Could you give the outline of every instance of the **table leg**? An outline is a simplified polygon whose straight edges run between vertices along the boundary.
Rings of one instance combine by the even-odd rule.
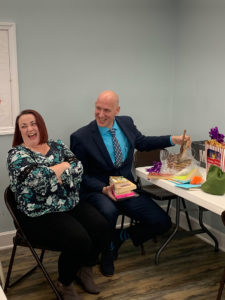
[[[181,199],[183,207],[185,213],[188,226],[190,231],[192,231],[192,228],[189,216],[186,205],[185,201],[182,197]]]
[[[199,224],[203,232],[204,233],[208,234],[211,237],[215,244],[215,245],[214,249],[216,253],[219,249],[218,245],[218,241],[214,235],[207,229],[203,223],[202,218],[203,220],[203,212],[206,211],[208,211],[202,207],[199,206]]]
[[[158,250],[156,253],[155,258],[155,264],[158,265],[159,263],[159,257],[161,253],[168,244],[173,238],[177,232],[179,228],[180,218],[180,213],[182,210],[180,206],[182,201],[183,206],[184,204],[184,199],[180,197],[177,197],[176,200],[176,217],[175,228],[171,234]],[[183,234],[189,235],[193,235],[205,233],[209,235],[211,237],[215,244],[215,248],[214,246],[215,251],[218,251],[218,242],[215,236],[207,229],[203,223],[203,212],[207,210],[199,206],[198,205],[199,213],[199,224],[201,229],[199,229],[193,230],[190,225],[189,227],[190,231],[186,232],[186,230]],[[184,207],[185,209],[187,208],[185,207]]]
[[[178,197],[176,199],[176,221],[175,225],[176,224],[175,228],[172,233],[169,237],[158,250],[155,256],[155,264],[159,265],[159,257],[161,253],[163,250],[173,238],[177,232],[179,228],[180,216],[180,202],[182,198]]]

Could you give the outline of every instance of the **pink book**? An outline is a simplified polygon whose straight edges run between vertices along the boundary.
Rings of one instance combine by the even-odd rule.
[[[113,193],[116,199],[120,199],[132,197],[136,196],[136,193],[132,191],[130,192],[129,192],[122,194],[116,194],[114,191]]]

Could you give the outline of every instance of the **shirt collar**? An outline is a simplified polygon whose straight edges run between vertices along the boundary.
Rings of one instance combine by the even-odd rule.
[[[102,127],[98,126],[99,131],[102,136],[108,134],[109,132],[109,128],[105,127]],[[112,128],[114,128],[116,131],[119,127],[115,119],[114,118],[114,122]]]

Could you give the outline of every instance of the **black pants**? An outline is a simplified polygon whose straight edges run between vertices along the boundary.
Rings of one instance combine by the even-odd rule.
[[[139,222],[136,226],[130,229],[130,236],[135,246],[137,246],[154,237],[168,231],[172,224],[170,218],[162,208],[152,200],[150,196],[146,192],[138,190],[139,196],[130,198],[115,202],[105,195],[101,193],[93,193],[86,201],[91,204],[97,208],[100,213],[106,217],[111,226],[112,230],[114,230],[116,224],[117,218],[119,214],[124,214],[129,217]]]
[[[99,254],[106,246],[109,242],[110,238],[110,232],[109,225],[105,218],[91,205],[87,203],[79,203],[73,210],[66,212],[49,213],[39,217],[29,217],[21,213],[20,220],[20,224],[31,243],[37,243],[51,249],[52,248],[61,252],[59,258],[58,263],[59,281],[66,285],[70,284],[75,278],[76,273],[81,266],[92,266],[96,264],[96,261]]]

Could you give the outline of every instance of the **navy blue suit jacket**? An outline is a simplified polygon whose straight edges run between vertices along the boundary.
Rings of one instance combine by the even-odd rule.
[[[116,121],[130,142],[130,146],[126,160],[123,163],[121,167],[117,168],[114,165],[112,161],[102,138],[99,132],[96,121],[92,121],[92,122],[73,133],[70,138],[70,147],[72,151],[82,163],[84,168],[84,173],[80,193],[81,199],[86,198],[94,192],[102,192],[103,187],[109,185],[109,176],[123,176],[132,181],[134,180],[132,173],[132,168],[134,149],[142,151],[149,151],[149,150],[165,148],[171,146],[170,136],[160,136],[156,137],[144,136],[136,127],[131,117],[127,116],[117,116]]]

